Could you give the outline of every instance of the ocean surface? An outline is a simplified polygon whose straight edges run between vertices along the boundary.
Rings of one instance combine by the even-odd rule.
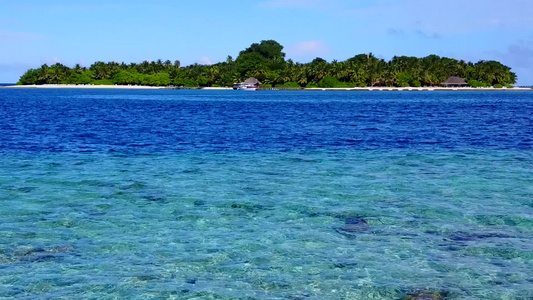
[[[533,299],[533,92],[263,92],[156,90],[0,90],[0,298],[39,299],[284,299]]]

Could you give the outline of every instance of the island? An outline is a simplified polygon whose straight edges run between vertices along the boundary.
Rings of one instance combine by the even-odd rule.
[[[372,54],[358,54],[344,61],[327,61],[321,58],[317,58],[308,63],[298,63],[286,58],[282,45],[273,40],[266,40],[254,44],[239,53],[236,59],[230,56],[223,62],[211,65],[195,64],[181,67],[180,61],[144,61],[140,63],[95,62],[89,68],[78,65],[69,67],[59,63],[50,66],[46,64],[37,69],[29,69],[20,78],[18,85],[91,85],[164,87],[169,86],[194,88],[199,87],[231,87],[250,78],[256,79],[261,83],[260,88],[307,88],[311,89],[322,88],[411,87],[468,86],[474,88],[488,87],[501,88],[511,88],[518,78],[511,68],[496,61],[479,61],[475,63],[434,55],[430,55],[422,58],[406,56],[396,56],[388,61],[379,58]]]

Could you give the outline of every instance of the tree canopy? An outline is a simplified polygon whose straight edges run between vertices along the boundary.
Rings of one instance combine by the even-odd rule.
[[[223,62],[211,65],[195,64],[181,67],[180,61],[161,60],[127,64],[114,62],[95,62],[88,68],[77,65],[71,68],[59,63],[50,66],[46,64],[37,69],[31,69],[22,75],[18,83],[22,85],[37,84],[114,84],[118,85],[181,86],[191,87],[208,86],[231,86],[250,77],[256,77],[267,86],[300,87],[340,87],[393,86],[402,87],[437,86],[451,76],[463,77],[473,87],[496,86],[508,86],[515,83],[517,78],[510,68],[496,61],[481,61],[474,63],[435,55],[431,55],[421,58],[406,56],[395,56],[389,61],[378,58],[371,53],[356,55],[344,61],[335,61],[329,62],[319,57],[308,63],[296,63],[290,59],[286,60],[282,45],[272,40],[266,40],[252,45],[239,53],[235,60],[230,56]]]

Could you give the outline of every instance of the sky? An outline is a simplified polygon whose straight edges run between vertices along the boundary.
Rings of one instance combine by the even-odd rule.
[[[518,85],[533,85],[533,0],[527,0],[316,0],[193,0],[95,0],[89,1],[67,0],[0,0],[0,83],[15,83],[27,69],[58,62],[71,66],[77,63],[87,67],[95,61],[140,62],[147,60],[180,60],[183,66],[195,63],[210,64],[226,60],[228,55],[235,57],[252,43],[273,39],[284,45],[287,57],[299,62],[308,62],[318,56],[328,60],[344,60],[358,54],[371,52],[378,57],[389,60],[396,54],[421,57],[433,54],[476,62],[480,60],[497,60],[509,66],[518,74]]]

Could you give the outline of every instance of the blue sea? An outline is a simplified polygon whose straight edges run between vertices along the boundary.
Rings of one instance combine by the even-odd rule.
[[[39,299],[275,299],[299,300],[358,299],[533,299],[533,92],[270,92],[155,90],[0,90],[0,298]]]

